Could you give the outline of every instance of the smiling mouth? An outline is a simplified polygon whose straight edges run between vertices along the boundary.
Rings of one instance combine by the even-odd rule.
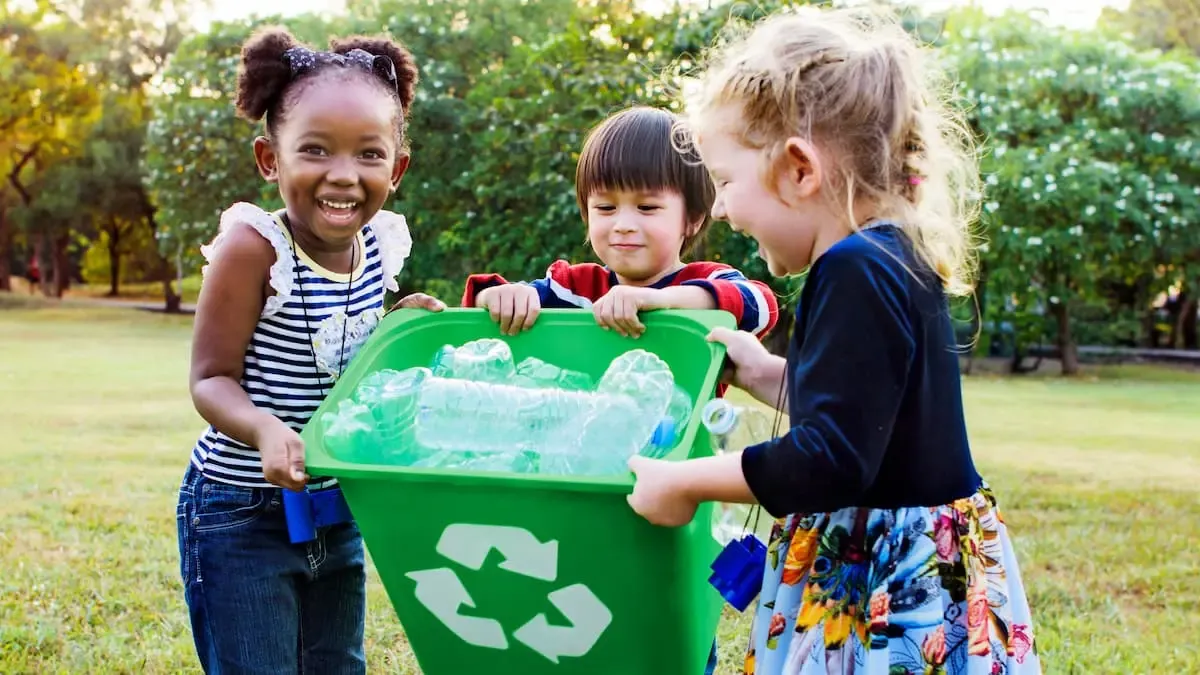
[[[318,199],[317,203],[323,214],[330,221],[336,223],[343,223],[351,221],[359,210],[360,203],[355,201],[347,201]]]
[[[639,249],[644,247],[642,245],[632,244],[613,244],[612,247],[613,248],[621,250],[634,250]]]

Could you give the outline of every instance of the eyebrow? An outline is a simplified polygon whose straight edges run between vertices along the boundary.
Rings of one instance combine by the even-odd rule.
[[[323,140],[329,140],[333,135],[320,131],[310,131],[298,137],[298,140],[308,140],[312,139]],[[387,138],[379,134],[364,134],[358,138],[358,142],[381,142]]]

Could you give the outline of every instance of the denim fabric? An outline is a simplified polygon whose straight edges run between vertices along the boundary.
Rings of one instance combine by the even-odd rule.
[[[204,672],[216,675],[244,675],[293,673],[331,675],[366,673],[364,638],[366,579],[362,539],[355,524],[345,524],[319,530],[317,540],[306,544],[291,544],[288,538],[280,488],[242,488],[206,479],[190,464],[180,488],[177,510],[180,567],[196,650]]]

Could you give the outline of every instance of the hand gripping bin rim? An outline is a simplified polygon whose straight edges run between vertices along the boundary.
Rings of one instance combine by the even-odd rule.
[[[598,327],[591,312],[566,309],[543,309],[535,327],[516,336],[503,336],[485,309],[448,308],[436,313],[415,309],[400,309],[385,315],[376,330],[355,356],[301,433],[306,449],[306,468],[311,475],[416,481],[434,480],[462,485],[493,481],[501,477],[512,484],[527,484],[532,487],[553,484],[556,489],[615,492],[628,492],[634,483],[631,473],[612,476],[566,476],[423,468],[341,461],[330,455],[323,443],[324,427],[320,419],[325,412],[336,410],[338,402],[353,396],[357,384],[367,375],[379,369],[378,364],[390,350],[403,350],[405,340],[420,331],[435,330],[448,326],[470,330],[472,338],[496,338],[511,343],[515,353],[528,355],[529,347],[522,344],[550,331],[564,330],[602,333],[609,339],[623,340],[625,349],[641,348],[640,340],[619,337]],[[679,460],[693,456],[698,435],[704,432],[700,414],[704,404],[714,396],[725,354],[724,344],[708,342],[708,360],[700,388],[687,391],[693,398],[693,412],[680,438],[664,459]],[[719,326],[736,330],[735,318],[727,312],[716,310],[661,310],[641,315],[648,332],[669,327],[692,334],[692,339],[705,340],[710,330]],[[415,354],[404,367],[426,365],[434,355]]]

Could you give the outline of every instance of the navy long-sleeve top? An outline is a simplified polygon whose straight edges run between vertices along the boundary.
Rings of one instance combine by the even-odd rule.
[[[742,459],[743,474],[759,503],[772,515],[827,512],[847,507],[891,508],[945,504],[974,493],[981,481],[971,458],[964,418],[957,349],[946,298],[939,280],[916,256],[906,235],[893,224],[880,224],[855,233],[828,249],[811,267],[796,310],[794,334],[788,349],[786,380],[791,429],[780,438],[745,449]]]

